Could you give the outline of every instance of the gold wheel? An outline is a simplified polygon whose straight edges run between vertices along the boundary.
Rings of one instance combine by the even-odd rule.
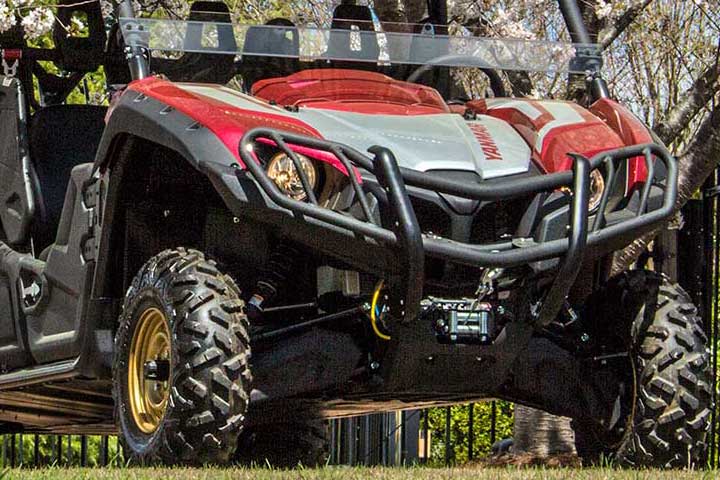
[[[129,404],[133,419],[139,430],[146,434],[151,434],[156,431],[164,417],[170,393],[169,379],[170,375],[169,369],[171,352],[170,332],[168,322],[164,313],[157,308],[151,307],[144,310],[135,329],[130,348],[128,366],[128,388]]]

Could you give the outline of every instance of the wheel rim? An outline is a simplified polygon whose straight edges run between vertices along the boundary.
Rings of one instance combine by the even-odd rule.
[[[167,319],[163,312],[153,307],[145,310],[141,316],[134,333],[129,354],[128,383],[129,404],[133,419],[139,430],[146,434],[150,434],[157,430],[164,416],[170,393],[169,380],[146,379],[146,366],[149,362],[170,361],[170,333]]]

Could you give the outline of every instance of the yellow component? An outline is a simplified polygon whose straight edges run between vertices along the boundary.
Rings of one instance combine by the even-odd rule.
[[[377,285],[374,293],[372,299],[370,310],[370,315],[371,323],[373,330],[378,337],[383,340],[387,341],[392,340],[390,336],[383,333],[378,329],[376,314],[375,315],[378,300],[383,286],[383,279]]]
[[[145,378],[145,366],[147,362],[160,360],[171,361],[171,339],[168,321],[164,313],[157,308],[152,307],[145,310],[142,314],[134,332],[130,348],[128,366],[128,387],[129,407],[136,425],[140,431],[146,434],[152,434],[160,425],[164,417],[170,395],[169,381],[163,381],[149,380]]]

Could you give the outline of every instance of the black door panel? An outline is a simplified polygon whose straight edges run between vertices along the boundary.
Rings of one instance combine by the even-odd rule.
[[[0,74],[0,225],[5,234],[6,240],[12,244],[20,244],[26,242],[29,227],[33,218],[34,206],[33,191],[30,184],[31,168],[27,155],[26,114],[19,84],[15,79],[8,80]]]

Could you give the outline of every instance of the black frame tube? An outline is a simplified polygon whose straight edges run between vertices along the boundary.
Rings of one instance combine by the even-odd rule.
[[[576,0],[558,0],[560,10],[567,27],[573,43],[590,44],[592,43],[589,33],[582,17],[582,13]]]
[[[396,318],[415,318],[422,295],[424,254],[478,267],[512,267],[563,256],[558,273],[538,314],[538,322],[543,325],[552,320],[561,307],[578,273],[585,249],[626,235],[639,233],[669,218],[675,209],[678,173],[676,161],[663,146],[655,144],[635,145],[601,153],[590,159],[574,155],[573,170],[527,178],[509,178],[489,183],[470,184],[429,176],[421,172],[400,167],[390,150],[375,146],[370,151],[376,156],[372,160],[350,147],[334,142],[259,127],[243,135],[239,147],[239,152],[247,170],[237,169],[238,179],[249,173],[272,203],[294,215],[312,218],[326,224],[348,230],[348,235],[365,237],[395,250],[404,272],[398,289],[403,295]],[[499,200],[568,187],[573,192],[570,208],[570,229],[568,237],[517,248],[512,242],[473,245],[422,234],[405,185],[477,200]],[[252,152],[256,141],[266,143],[268,139],[275,139],[275,144],[289,155],[293,144],[334,153],[345,166],[351,179],[357,174],[357,166],[375,175],[386,194],[393,213],[393,229],[387,228],[309,203],[296,201],[281,193]],[[614,163],[644,156],[650,175],[654,175],[653,158],[664,163],[667,170],[666,184],[663,188],[663,202],[660,208],[646,213],[649,194],[654,178],[649,176],[642,191],[639,208],[633,217],[608,226],[604,225],[605,212],[598,212],[592,231],[588,233],[590,172],[606,164],[605,185],[613,185],[618,170]],[[600,204],[604,208],[607,204],[607,189]]]
[[[272,203],[292,214],[316,219],[323,223],[346,229],[350,235],[366,237],[382,244],[397,247],[400,241],[396,233],[386,228],[308,203],[294,201],[280,192],[251,152],[253,143],[261,138],[270,138],[275,134],[281,135],[289,144],[307,147],[329,152],[341,151],[355,166],[371,172],[375,170],[372,160],[350,147],[337,143],[259,127],[248,132],[240,142],[239,151],[247,170],[238,170],[237,176],[245,176],[249,173]],[[473,184],[461,183],[446,179],[428,176],[421,172],[398,167],[402,182],[406,185],[471,199],[496,201],[573,186],[574,171],[566,171],[529,178],[509,178],[499,181]],[[473,245],[432,237],[423,237],[423,247],[426,255],[432,256],[480,267],[514,267],[532,262],[556,258],[566,253],[569,247],[568,239],[557,239],[523,248],[514,248],[512,242],[481,245]],[[645,144],[621,148],[599,154],[589,160],[591,170],[597,169],[603,162],[617,162],[644,155],[649,152],[667,167],[667,176],[662,207],[617,224],[607,226],[603,225],[588,234],[587,246],[594,246],[621,235],[641,230],[665,220],[673,213],[677,192],[677,165],[675,160],[663,146],[656,144]]]
[[[558,0],[560,10],[567,27],[573,43],[584,44],[588,46],[586,51],[578,51],[576,54],[576,59],[584,64],[584,66],[591,76],[589,80],[589,96],[594,100],[611,97],[609,91],[607,84],[600,74],[603,62],[599,59],[602,54],[599,47],[595,46],[583,19],[582,13],[576,0]]]
[[[357,315],[364,313],[361,307],[355,307],[350,309],[345,310],[335,313],[326,315],[300,323],[294,324],[275,330],[255,335],[250,339],[255,343],[270,340],[284,335],[293,334],[310,329],[315,326],[337,320],[349,318],[357,318]]]
[[[126,55],[132,79],[137,80],[145,78],[150,75],[150,71],[148,55],[147,51],[141,47],[131,45],[136,42],[127,42],[126,51]],[[118,4],[117,11],[119,18],[130,18],[134,20],[135,16],[131,0],[123,0]],[[138,35],[138,33],[134,33],[131,35]]]
[[[398,247],[398,252],[406,272],[402,277],[400,290],[405,292],[404,298],[399,299],[399,305],[390,304],[393,316],[402,320],[413,319],[419,314],[422,297],[424,277],[424,254],[422,233],[414,210],[412,206],[395,157],[389,149],[383,147],[375,146],[368,151],[375,155],[373,162],[379,183],[384,188],[395,217],[395,228],[399,242]]]
[[[571,206],[570,219],[569,248],[567,252],[553,283],[545,296],[538,317],[537,322],[540,326],[544,326],[552,322],[564,303],[570,289],[574,283],[581,267],[584,249],[587,243],[588,229],[588,214],[590,175],[590,162],[584,157],[576,156],[573,166],[574,179],[573,192],[574,199]]]

